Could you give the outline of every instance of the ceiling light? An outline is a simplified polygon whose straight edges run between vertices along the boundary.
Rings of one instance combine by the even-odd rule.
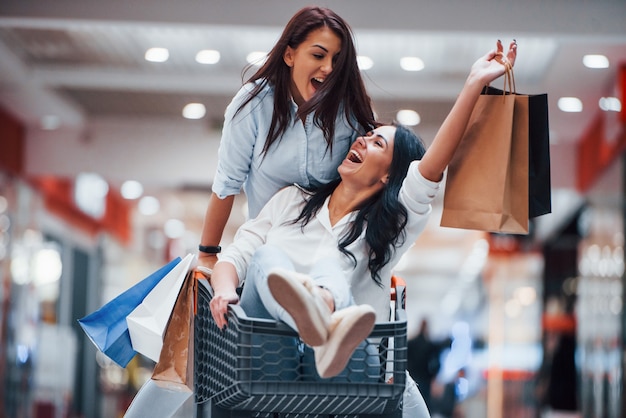
[[[374,63],[372,59],[366,56],[357,56],[357,62],[359,69],[364,71],[372,68]]]
[[[421,121],[421,117],[416,111],[412,110],[404,109],[406,110],[401,110],[397,112],[396,119],[400,124],[408,126],[414,126],[418,125]]]
[[[123,198],[130,200],[139,198],[143,193],[143,186],[137,181],[132,180],[128,180],[123,183],[120,190]]]
[[[219,51],[206,49],[198,52],[195,58],[197,63],[204,64],[215,64],[219,62],[221,56]]]
[[[54,115],[46,115],[41,118],[40,123],[41,129],[46,130],[54,130],[58,129],[61,125],[61,120],[58,116]]]
[[[180,220],[176,219],[170,219],[164,223],[164,233],[168,238],[173,239],[179,238],[183,236],[185,231],[185,227],[184,223]]]
[[[409,56],[401,58],[400,63],[401,68],[406,71],[419,71],[423,70],[425,66],[423,61],[418,57],[414,57]]]
[[[621,101],[616,97],[602,97],[599,101],[599,106],[601,110],[606,111],[621,112],[622,107],[621,105]]]
[[[74,201],[79,209],[88,215],[96,219],[100,219],[104,216],[106,208],[106,199],[109,189],[107,182],[98,173],[93,173],[81,172],[76,177],[74,187]]]
[[[36,286],[42,286],[48,284],[54,283],[60,280],[62,273],[62,264],[61,255],[58,249],[54,248],[43,248],[35,253],[33,263],[33,269],[32,273],[33,277],[33,281]]]
[[[145,53],[145,60],[152,62],[163,62],[167,61],[169,57],[169,53],[168,49],[164,48],[159,48],[155,47],[148,49]]]
[[[147,216],[157,214],[160,209],[160,204],[158,200],[154,197],[150,196],[145,196],[140,199],[138,205],[138,209],[141,214]]]
[[[588,68],[595,68],[593,69],[602,68],[609,68],[609,61],[607,57],[603,55],[585,55],[583,58],[583,64]]]
[[[256,65],[259,66],[263,65],[265,61],[267,58],[267,53],[262,51],[256,51],[249,53],[246,58],[247,62],[252,65]]]
[[[191,119],[200,119],[205,116],[206,112],[205,106],[201,103],[188,103],[183,109],[182,114],[184,118]]]
[[[561,111],[566,112],[582,112],[583,108],[583,105],[581,100],[575,97],[561,97],[558,101],[558,106]]]

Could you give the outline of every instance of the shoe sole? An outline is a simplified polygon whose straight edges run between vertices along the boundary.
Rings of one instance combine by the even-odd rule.
[[[328,330],[326,324],[311,294],[302,283],[284,276],[277,272],[273,272],[268,275],[268,286],[274,298],[285,310],[291,316],[295,323],[299,334],[303,342],[312,347],[321,345],[326,342],[328,335]]]
[[[352,317],[348,317],[342,320],[335,330],[336,335],[331,335],[326,345],[323,349],[326,355],[320,356],[319,361],[316,355],[316,367],[319,375],[323,378],[328,378],[336,376],[344,370],[349,360],[360,343],[366,339],[370,334],[375,324],[375,312],[368,310]]]

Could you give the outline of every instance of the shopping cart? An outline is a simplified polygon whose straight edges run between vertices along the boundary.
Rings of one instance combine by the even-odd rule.
[[[212,318],[209,307],[211,292],[205,281],[200,281],[195,329],[195,378],[196,417],[228,418],[401,418],[403,393],[405,388],[406,368],[407,325],[405,307],[405,284],[401,279],[393,277],[391,301],[395,321],[376,324],[367,341],[356,349],[353,360],[339,376],[322,380],[316,373],[310,348],[303,345],[293,330],[283,323],[271,320],[248,317],[239,305],[229,305],[228,326],[223,330],[218,329]]]

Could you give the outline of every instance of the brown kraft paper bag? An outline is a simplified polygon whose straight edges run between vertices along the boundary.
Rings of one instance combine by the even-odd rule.
[[[186,277],[171,314],[163,339],[163,345],[158,362],[155,367],[151,378],[160,387],[176,391],[187,392],[193,392],[194,337],[194,310],[196,277],[199,273],[191,270]]]
[[[520,94],[493,95],[481,94],[472,113],[464,136],[448,168],[445,190],[441,226],[501,233],[527,234],[529,230],[528,171],[529,164],[528,119],[528,97]]]

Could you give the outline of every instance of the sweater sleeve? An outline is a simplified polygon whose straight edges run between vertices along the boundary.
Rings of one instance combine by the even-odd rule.
[[[236,232],[233,242],[220,254],[218,263],[223,262],[228,262],[234,265],[239,279],[239,287],[243,284],[247,273],[247,269],[251,259],[254,254],[259,247],[267,242],[267,237],[273,227],[281,223],[283,210],[288,204],[296,200],[299,190],[295,187],[288,187],[277,192],[263,208],[257,217],[246,221]]]
[[[400,198],[410,212],[418,214],[423,214],[430,210],[430,205],[438,193],[440,188],[441,182],[437,182],[431,181],[423,177],[418,169],[419,161],[413,161],[409,168],[407,176],[404,181],[400,194]]]
[[[408,222],[406,228],[406,241],[410,243],[414,242],[424,229],[432,211],[432,203],[440,189],[441,181],[437,182],[431,181],[423,177],[418,169],[419,161],[413,161],[410,166],[399,195],[399,199],[405,206],[408,212]]]

